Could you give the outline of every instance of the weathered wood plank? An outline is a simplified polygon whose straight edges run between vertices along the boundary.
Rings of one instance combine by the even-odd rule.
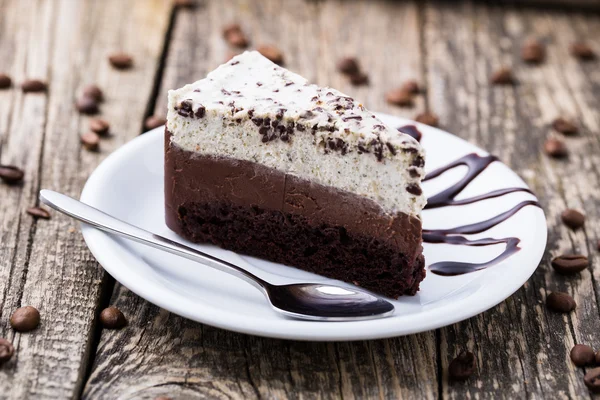
[[[549,230],[548,251],[536,273],[521,290],[493,310],[464,322],[441,330],[441,358],[443,369],[460,350],[469,348],[477,355],[478,376],[463,384],[451,384],[444,374],[443,391],[444,397],[463,398],[468,395],[484,398],[547,397],[575,398],[589,395],[582,381],[583,370],[574,368],[568,355],[573,344],[582,342],[597,346],[597,339],[591,334],[598,331],[600,322],[595,294],[597,286],[589,270],[574,278],[565,278],[555,274],[548,263],[552,257],[563,252],[580,252],[587,254],[598,231],[598,128],[598,93],[586,68],[568,55],[568,44],[579,35],[589,36],[600,23],[598,16],[492,6],[464,0],[458,7],[435,2],[426,6],[426,44],[430,85],[436,93],[428,99],[430,107],[441,115],[444,128],[495,153],[524,177],[539,196],[547,215]],[[566,139],[572,154],[568,161],[549,160],[541,151],[545,138],[551,134],[550,122],[560,114],[572,117],[585,128],[579,137]],[[569,317],[549,312],[544,307],[545,295],[554,289],[573,293],[579,306]],[[525,39],[534,36],[548,44],[548,61],[540,66],[525,65],[520,59],[520,48]],[[560,213],[567,207],[584,209],[589,216],[585,231],[572,233],[560,223]],[[502,65],[512,66],[520,83],[515,87],[492,87],[489,82],[490,75]],[[578,19],[586,24],[589,30],[576,27]]]
[[[86,399],[125,397],[149,399],[162,394],[174,398],[370,398],[437,398],[436,346],[434,332],[389,340],[349,343],[308,343],[267,339],[233,333],[188,321],[149,304],[117,284],[112,301],[130,318],[130,324],[124,331],[103,333],[92,373],[84,392]],[[409,78],[422,79],[417,6],[414,2],[373,1],[369,2],[349,1],[237,1],[206,2],[201,8],[178,10],[163,81],[155,112],[165,115],[166,91],[200,78],[225,60],[229,50],[221,37],[221,27],[227,23],[239,21],[254,45],[275,44],[284,52],[287,67],[320,84],[333,86],[362,100],[369,107],[408,116],[423,108],[422,98],[414,109],[389,108],[384,99],[385,91]],[[368,87],[353,87],[336,70],[336,61],[343,56],[357,56],[372,79]]]
[[[163,1],[77,1],[16,1],[4,2],[1,7],[0,70],[8,70],[19,83],[25,78],[39,77],[50,82],[48,94],[21,94],[18,88],[0,94],[6,101],[0,101],[2,138],[1,162],[23,166],[27,174],[23,187],[8,187],[1,185],[2,250],[0,254],[1,321],[0,336],[7,336],[15,342],[16,356],[0,369],[0,398],[73,398],[79,396],[87,366],[95,318],[105,274],[93,259],[70,219],[54,214],[52,220],[35,222],[23,212],[26,207],[36,204],[39,187],[59,190],[77,198],[90,172],[110,152],[138,134],[145,107],[144,99],[150,94],[170,11],[170,4]],[[111,122],[113,135],[102,143],[100,153],[90,153],[80,149],[79,134],[87,130],[88,118],[79,116],[72,104],[83,86],[95,82],[103,88],[107,99],[102,106],[103,116]],[[41,311],[42,319],[40,327],[32,333],[16,334],[9,328],[8,319],[13,310],[22,305],[33,305]],[[137,62],[131,71],[117,72],[107,63],[107,54],[119,50],[130,52]]]

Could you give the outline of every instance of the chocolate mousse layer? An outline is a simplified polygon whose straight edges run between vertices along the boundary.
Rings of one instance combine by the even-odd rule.
[[[348,192],[314,183],[253,162],[221,157],[208,156],[185,150],[172,143],[170,131],[165,132],[165,190],[166,222],[169,228],[189,240],[198,243],[211,243],[227,249],[291,266],[331,278],[346,281],[393,298],[416,293],[425,274],[421,243],[421,222],[418,218],[401,213],[389,216],[373,201]]]

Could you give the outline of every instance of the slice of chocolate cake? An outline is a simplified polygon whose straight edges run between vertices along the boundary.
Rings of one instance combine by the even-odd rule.
[[[276,65],[256,52],[245,52],[213,71],[204,79],[170,92],[165,140],[165,194],[166,222],[170,229],[189,240],[200,243],[212,243],[227,249],[295,267],[328,277],[349,282],[390,297],[415,294],[425,274],[422,246],[420,213],[426,202],[420,187],[424,164],[423,151],[413,138],[385,125],[359,103],[336,90],[309,84],[304,78]]]

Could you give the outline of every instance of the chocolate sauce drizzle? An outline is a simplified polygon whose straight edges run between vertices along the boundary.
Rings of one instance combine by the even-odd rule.
[[[530,205],[540,207],[538,201],[528,200],[521,202],[509,210],[484,221],[448,229],[431,230],[423,229],[423,241],[429,243],[443,243],[455,245],[478,246],[486,246],[500,244],[506,244],[505,249],[500,255],[489,261],[482,263],[469,263],[449,261],[438,262],[429,266],[430,270],[435,274],[447,276],[459,275],[484,269],[500,262],[520,250],[518,246],[520,239],[515,237],[502,238],[498,239],[492,238],[485,238],[473,240],[468,239],[461,235],[481,233],[497,225],[511,217],[523,208]],[[430,209],[469,204],[515,192],[524,192],[533,194],[529,189],[515,187],[496,190],[488,193],[461,200],[455,200],[456,196],[462,192],[473,180],[491,164],[498,160],[494,155],[482,156],[472,153],[433,171],[427,174],[423,181],[430,180],[439,176],[445,172],[462,165],[467,166],[468,170],[464,177],[447,189],[429,198],[425,209]]]

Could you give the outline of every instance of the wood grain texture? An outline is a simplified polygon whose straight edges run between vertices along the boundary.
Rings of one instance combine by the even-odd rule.
[[[0,336],[14,341],[17,355],[0,369],[0,398],[75,398],[81,393],[84,399],[151,399],[164,394],[174,399],[235,398],[411,399],[416,398],[585,398],[590,396],[582,380],[585,370],[573,367],[568,354],[574,343],[585,343],[600,349],[599,283],[597,242],[600,238],[600,62],[582,63],[570,57],[567,46],[577,38],[587,38],[600,54],[600,15],[564,7],[526,7],[471,0],[453,2],[306,0],[203,0],[195,8],[177,8],[163,73],[156,76],[171,14],[170,0],[91,1],[0,0],[0,71],[9,73],[17,85],[27,77],[49,80],[49,93],[23,95],[19,89],[0,90],[0,164],[17,164],[27,172],[23,186],[0,186]],[[138,134],[148,104],[159,115],[165,115],[166,91],[201,78],[226,59],[231,50],[220,36],[223,24],[240,21],[253,45],[274,44],[284,51],[286,66],[318,84],[333,86],[363,101],[368,108],[411,118],[426,108],[440,115],[442,127],[494,153],[519,173],[536,192],[546,211],[549,226],[548,249],[537,272],[516,294],[486,313],[440,330],[395,339],[342,343],[327,343],[274,340],[233,333],[186,320],[150,304],[117,284],[110,300],[128,316],[129,326],[120,331],[103,331],[97,350],[94,342],[95,316],[110,281],[88,252],[73,222],[55,214],[50,221],[35,221],[21,211],[36,203],[37,192],[42,186],[77,196],[92,169],[110,152]],[[113,135],[101,143],[101,153],[81,151],[77,135],[87,128],[87,117],[78,116],[72,105],[79,91],[87,83],[98,83],[108,96],[101,112],[112,124]],[[540,150],[547,136],[561,136],[549,128],[552,120],[559,114],[573,118],[581,127],[580,136],[565,138],[571,154],[567,161],[548,159]],[[386,105],[384,92],[413,77],[427,86],[411,110]],[[549,259],[566,251],[587,254],[593,266],[578,276],[566,278],[554,274]],[[7,323],[12,311],[22,305],[35,305],[42,313],[42,326],[32,333],[16,334]],[[478,373],[466,382],[450,382],[446,371],[449,363],[463,348],[475,352]],[[356,56],[370,77],[370,86],[353,87],[334,67],[342,56]],[[570,292],[579,304],[576,311],[566,316],[549,312],[543,304],[548,293],[555,290]],[[524,65],[519,56],[522,42],[532,36],[547,44],[547,62],[539,66]],[[561,224],[559,215],[567,207],[578,208],[588,215],[585,229],[573,233]],[[109,67],[105,56],[116,49],[132,53],[136,61],[134,70],[118,72]],[[494,87],[488,82],[492,72],[504,64],[512,67],[520,83],[514,87]],[[152,90],[159,81],[158,95]]]
[[[591,38],[600,25],[600,18],[582,14],[488,6],[480,3],[462,2],[460,7],[446,7],[436,3],[428,4],[425,15],[426,46],[429,85],[436,95],[429,97],[429,105],[441,115],[444,128],[493,152],[524,177],[537,194],[546,212],[549,228],[548,248],[540,267],[522,289],[497,307],[477,317],[441,330],[442,369],[462,348],[470,348],[477,356],[478,376],[463,384],[450,383],[444,374],[442,395],[449,398],[463,398],[467,395],[488,398],[506,397],[561,398],[588,397],[588,392],[582,381],[584,370],[573,367],[568,354],[574,343],[585,343],[597,348],[598,315],[597,294],[597,253],[593,245],[598,237],[598,137],[598,75],[598,64],[584,65],[570,57],[567,46],[578,37]],[[582,128],[581,136],[566,139],[571,152],[568,162],[549,159],[541,150],[546,137],[557,134],[550,129],[551,120],[562,115],[574,118]],[[579,276],[567,278],[555,274],[549,264],[552,257],[565,252],[589,254],[593,266]],[[547,44],[548,61],[540,66],[525,65],[520,59],[520,48],[525,39],[534,36]],[[547,294],[555,289],[573,294],[578,304],[577,311],[566,316],[547,311],[543,303]],[[585,230],[572,232],[560,223],[560,214],[567,206],[584,210],[588,217]],[[514,87],[494,87],[489,84],[490,75],[503,64],[512,67],[519,83]]]
[[[266,339],[229,332],[189,321],[153,306],[118,285],[112,301],[130,318],[130,325],[120,332],[103,332],[91,376],[84,391],[85,399],[122,398],[152,399],[161,394],[175,399],[202,398],[322,398],[326,399],[401,398],[436,398],[437,394],[436,344],[433,332],[388,340],[348,343],[311,343]],[[272,43],[283,50],[287,67],[320,84],[333,86],[362,100],[369,107],[411,117],[425,103],[420,98],[416,108],[405,110],[388,107],[384,100],[385,91],[392,85],[399,85],[407,78],[422,79],[418,24],[418,8],[411,2],[373,1],[369,2],[351,1],[265,1],[211,1],[193,10],[183,9],[177,12],[161,92],[157,101],[156,114],[165,114],[167,90],[197,80],[226,59],[229,50],[221,35],[221,27],[227,23],[238,21],[250,37],[253,46]],[[353,87],[336,69],[336,61],[343,56],[357,56],[371,78],[371,85],[364,87]]]
[[[98,163],[113,150],[138,134],[145,107],[137,98],[147,99],[152,89],[154,75],[170,11],[170,4],[163,1],[128,1],[129,13],[124,13],[122,0],[98,1],[5,1],[0,4],[0,70],[10,72],[16,84],[14,88],[0,92],[1,163],[20,165],[27,172],[23,186],[0,185],[0,219],[2,223],[0,257],[0,335],[14,341],[16,353],[12,360],[0,368],[0,398],[78,398],[84,381],[95,320],[105,274],[94,260],[77,231],[77,225],[67,218],[54,214],[51,220],[35,221],[23,211],[37,202],[37,192],[41,187],[58,190],[78,198],[85,181]],[[105,90],[106,101],[102,106],[102,115],[112,123],[112,136],[102,142],[100,153],[90,153],[81,149],[78,135],[87,129],[88,118],[79,116],[73,104],[82,87],[94,82]],[[21,305],[32,305],[39,309],[42,317],[40,328],[31,333],[17,334],[9,327],[8,320],[13,310]],[[136,59],[135,69],[124,72],[115,71],[107,62],[107,54],[117,50],[129,51]],[[49,83],[48,94],[22,94],[18,86],[25,78],[41,78]]]

